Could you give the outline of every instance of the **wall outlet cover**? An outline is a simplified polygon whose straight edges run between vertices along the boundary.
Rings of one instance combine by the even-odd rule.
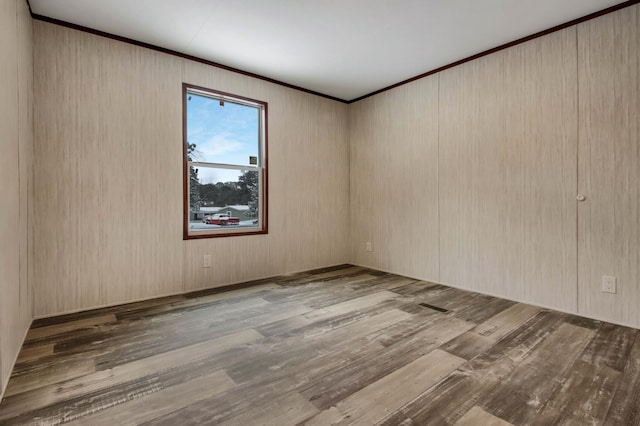
[[[615,294],[617,291],[617,281],[616,277],[610,276],[603,276],[602,279],[602,292],[613,293]]]

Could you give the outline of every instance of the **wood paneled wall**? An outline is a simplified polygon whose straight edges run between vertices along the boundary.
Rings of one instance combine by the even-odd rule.
[[[576,311],[576,201],[575,197],[577,129],[575,28],[570,28],[459,66],[440,74],[440,180],[441,282],[572,312]]]
[[[39,317],[234,283],[345,262],[348,258],[349,189],[349,154],[347,105],[183,59],[47,23],[35,22],[35,89],[39,96],[35,108],[35,220],[34,229],[37,249],[35,267],[36,313]],[[182,241],[182,82],[186,82],[269,102],[269,235]],[[212,268],[202,268],[204,254],[214,255]]]
[[[363,265],[580,314],[640,326],[640,316],[634,308],[640,303],[638,173],[638,16],[640,6],[636,5],[433,75],[348,106],[230,72],[42,22],[35,23],[35,87],[37,91],[34,174],[36,187],[34,205],[36,315],[44,316],[221,285],[349,261]],[[181,117],[180,84],[184,81],[269,102],[270,222],[268,235],[184,242],[181,238]],[[605,274],[619,277],[618,295],[600,293],[600,278]],[[202,255],[213,254],[213,268],[202,268]],[[576,203],[578,190],[587,194],[587,202]],[[369,241],[374,251],[364,250]]]
[[[355,263],[426,279],[439,281],[438,174],[438,76],[414,82],[354,104],[350,106],[351,156],[351,218],[352,258]],[[373,252],[366,251],[366,242],[371,242]]]
[[[578,32],[580,137],[579,154],[579,190],[587,199],[579,205],[579,311],[601,317],[640,326],[640,6],[636,6],[578,25]],[[601,293],[602,275],[617,276],[617,294]]]
[[[31,19],[26,3],[22,0],[9,0],[0,2],[0,97],[0,306],[0,400],[8,381],[10,373],[27,330],[33,318],[30,267],[32,249],[31,238],[31,219],[29,212],[33,192],[32,171],[33,138],[32,123],[32,94],[33,84]]]
[[[358,264],[629,325],[640,326],[640,253],[639,54],[638,17],[640,6],[636,5],[464,64],[351,105],[351,150],[352,258]],[[614,296],[600,292],[601,275],[618,276],[619,293]],[[416,222],[412,200],[421,200],[425,217],[437,217],[437,226]],[[588,197],[585,203],[575,201],[579,189]],[[425,127],[436,129],[436,136],[423,137]],[[374,241],[373,252],[365,252],[365,242]],[[430,247],[430,258],[424,258],[425,247]],[[410,113],[416,106],[421,114]],[[405,222],[415,226],[403,228]]]

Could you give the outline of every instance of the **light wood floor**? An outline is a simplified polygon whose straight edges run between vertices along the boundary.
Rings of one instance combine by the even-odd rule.
[[[636,330],[357,267],[346,265],[253,283],[252,287],[224,292],[203,292],[36,321],[29,333],[0,408],[0,424],[172,425],[205,424],[252,425],[330,425],[334,424],[389,425],[526,425],[640,424],[640,339]]]

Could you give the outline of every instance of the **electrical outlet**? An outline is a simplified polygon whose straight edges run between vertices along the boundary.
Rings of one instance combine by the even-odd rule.
[[[366,251],[370,252],[374,251],[372,249],[372,243],[370,242],[366,242]]]
[[[210,254],[206,254],[208,255],[204,255],[203,260],[203,266],[204,268],[208,268],[211,267],[212,263],[212,258]]]
[[[617,282],[616,277],[610,276],[603,276],[602,279],[602,292],[613,293],[615,294],[617,291]]]

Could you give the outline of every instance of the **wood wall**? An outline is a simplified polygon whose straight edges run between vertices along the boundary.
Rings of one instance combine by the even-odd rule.
[[[34,175],[37,187],[34,206],[36,255],[34,272],[36,285],[35,312],[38,317],[207,288],[340,263],[348,261],[349,187],[349,158],[347,105],[173,56],[43,22],[34,22],[36,106]],[[182,241],[182,81],[264,101],[269,103],[269,235]],[[202,268],[204,254],[213,255],[212,268]]]
[[[441,273],[440,282],[574,312],[576,308],[576,213],[576,83],[575,27],[496,53],[440,73],[440,137],[439,144]]]
[[[354,263],[503,297],[640,327],[640,189],[639,59],[640,41],[639,22],[640,6],[636,5],[464,64],[350,105],[352,238],[351,254]],[[618,293],[613,295],[600,292],[602,274],[618,277]],[[587,200],[579,204],[575,196],[581,191]],[[373,253],[365,250],[366,241],[373,242]]]
[[[352,257],[354,262],[389,271],[398,271],[411,276],[439,281],[438,172],[438,76],[420,80],[350,105],[351,153],[351,232],[353,248]],[[373,251],[366,252],[366,242],[371,242]]]
[[[9,0],[0,2],[0,97],[0,216],[0,400],[24,337],[33,317],[31,279],[29,266],[33,247],[31,243],[31,218],[29,214],[33,191],[32,170],[33,141],[32,122],[32,94],[33,84],[31,19],[25,0]]]
[[[579,267],[579,311],[640,327],[640,5],[578,25],[579,91],[579,113],[581,118],[579,129],[579,192],[585,194],[587,200],[579,205],[578,215],[579,231],[578,245]],[[602,293],[600,289],[602,275],[616,276],[618,291],[615,295]]]
[[[640,259],[638,117],[638,17],[640,6],[636,5],[433,75],[348,106],[194,62],[41,22],[35,22],[35,88],[39,95],[36,104],[34,175],[37,187],[34,204],[36,316],[45,316],[210,287],[349,261],[363,265],[593,317],[640,326]],[[193,241],[181,240],[182,190],[180,85],[183,81],[269,102],[270,220],[269,235]],[[618,294],[612,295],[600,292],[601,275],[618,276]],[[202,268],[202,255],[213,254],[213,268]],[[576,202],[578,192],[586,194],[586,202]],[[366,242],[372,242],[373,252],[365,251]]]

